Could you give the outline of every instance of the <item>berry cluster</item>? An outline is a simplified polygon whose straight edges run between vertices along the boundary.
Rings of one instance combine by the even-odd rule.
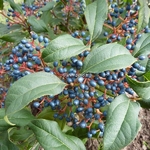
[[[30,16],[34,16],[38,18],[41,16],[41,12],[40,14],[39,9],[46,5],[48,1],[43,0],[41,1],[37,0],[37,1],[35,0],[32,5],[28,6],[26,3],[22,3],[20,8],[22,11],[22,13],[17,11],[18,10],[15,10],[11,8],[9,8],[7,13],[6,15],[4,11],[1,12],[1,13],[3,16],[7,18],[6,21],[8,29],[10,29],[11,26],[14,25],[18,24],[25,28],[26,29],[28,29],[29,26],[27,22],[26,21],[27,17]]]
[[[43,37],[42,35],[40,36],[36,35],[38,34],[33,33],[32,35],[32,39],[28,40],[24,39],[16,46],[12,49],[11,53],[8,57],[8,58],[5,62],[0,64],[0,75],[2,80],[4,80],[1,82],[7,82],[5,81],[6,77],[9,81],[10,82],[14,82],[14,81],[19,79],[24,76],[34,72],[41,71],[43,71],[43,67],[44,65],[41,60],[41,54],[40,50],[44,48],[48,45],[49,41],[48,38]],[[2,102],[4,101],[4,97],[3,96]],[[8,86],[7,84],[6,87]]]

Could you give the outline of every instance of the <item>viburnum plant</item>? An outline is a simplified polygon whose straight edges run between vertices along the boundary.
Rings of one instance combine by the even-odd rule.
[[[138,118],[138,114],[141,107],[150,109],[150,32],[149,23],[150,11],[146,0],[140,0],[136,1],[128,0],[117,1],[109,0],[24,0],[24,3],[18,4],[11,0],[7,0],[11,7],[7,10],[3,9],[3,0],[0,0],[0,15],[6,17],[6,24],[0,24],[0,41],[1,45],[0,52],[1,53],[0,72],[0,146],[2,150],[18,150],[33,150],[41,147],[45,150],[85,150],[84,143],[90,138],[102,138],[102,150],[120,150],[131,142],[136,136],[141,126]]]

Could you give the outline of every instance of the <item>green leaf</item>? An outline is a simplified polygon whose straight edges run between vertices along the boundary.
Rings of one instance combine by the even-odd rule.
[[[3,10],[4,5],[3,4],[3,0],[0,0],[0,10]]]
[[[42,149],[42,148],[39,143],[35,143],[31,149],[29,150],[38,150]]]
[[[0,108],[0,132],[3,131],[4,131],[11,127],[9,124],[8,125],[4,119],[5,113],[5,109],[4,108]]]
[[[149,71],[150,71],[150,59],[148,59],[146,66],[146,72]]]
[[[92,72],[90,73],[97,73],[102,72],[108,70],[113,70],[118,69],[125,68],[129,66],[135,62],[136,60],[129,52],[124,46],[114,43],[110,43],[112,44],[106,44],[93,50],[92,51],[89,55],[85,58],[83,67],[81,71],[82,75],[84,73]]]
[[[137,101],[139,102],[137,103],[141,103],[140,104],[141,107],[146,109],[150,109],[150,99],[142,99]]]
[[[108,113],[106,121],[106,125],[104,135],[104,150],[119,150],[121,149],[130,143],[135,137],[141,126],[139,121],[138,118],[138,114],[140,109],[140,105],[138,103],[131,101],[130,100],[126,95],[120,95],[111,103],[109,109],[108,108]]]
[[[88,5],[93,2],[92,1],[92,0],[85,0],[87,6]]]
[[[27,149],[25,150],[29,149],[35,144],[36,140],[34,136],[34,132],[33,134],[32,130],[30,130],[27,128],[21,127],[23,128],[17,129],[16,127],[12,127],[14,128],[9,129],[8,133],[8,137],[10,141],[16,145],[20,150],[24,150]]]
[[[50,21],[53,19],[51,14],[50,11],[45,11],[42,13],[41,20],[43,20],[45,24],[49,24],[53,21]]]
[[[14,144],[10,142],[8,138],[8,134],[7,131],[3,131],[5,132],[1,132],[0,135],[0,150],[19,150]]]
[[[149,93],[150,89],[150,81],[144,82],[140,82],[133,79],[128,76],[126,76],[127,81],[130,86],[137,94],[140,98],[145,99],[150,99],[150,91]]]
[[[136,46],[133,52],[133,54],[136,58],[137,57],[141,55],[148,55],[149,54],[150,40],[150,33],[146,33],[148,34],[142,34],[142,37],[137,41]]]
[[[150,81],[150,71],[147,72],[143,75],[146,80]]]
[[[55,121],[52,121],[41,119],[32,121],[29,126],[33,131],[38,141],[44,149],[45,150],[55,149],[56,150],[85,150],[84,144],[78,138],[64,134],[60,129],[58,125]],[[50,141],[52,142],[49,142]]]
[[[16,12],[20,12],[22,15],[22,10],[19,4],[16,3],[12,0],[7,0],[9,3],[12,9],[18,11]]]
[[[53,117],[56,112],[54,111],[49,107],[47,108],[46,108],[43,110],[42,111],[40,114],[38,114],[37,118],[40,119],[44,119],[56,121],[61,129],[62,131],[66,123],[66,120],[65,119],[61,120],[60,119],[56,119]]]
[[[13,25],[8,29],[6,25],[7,24],[4,24],[0,23],[0,36],[1,36],[8,33],[13,30],[20,30],[21,26],[17,24],[18,25]]]
[[[134,2],[131,0],[123,0],[124,2],[128,4],[132,4]]]
[[[61,92],[66,84],[62,82],[59,78],[54,75],[47,73],[43,72],[39,72],[37,73],[33,73],[26,76],[17,81],[9,88],[6,98],[5,105],[6,111],[6,115],[9,115],[14,113],[22,109],[32,101],[35,100],[35,99],[45,95],[51,95],[49,94],[55,95]]]
[[[108,8],[107,3],[105,0],[97,0],[97,1],[92,3],[86,7],[85,12],[85,16],[87,23],[90,33],[91,40],[93,41],[98,38],[102,31],[103,25],[104,22],[107,17]]]
[[[28,22],[32,27],[33,30],[38,33],[44,32],[48,32],[48,31],[47,27],[43,20],[39,19],[38,19],[34,16],[30,16],[30,18],[29,16],[27,20]]]
[[[34,0],[24,0],[24,2],[27,6],[31,6],[33,4]]]
[[[58,60],[66,59],[76,55],[86,50],[87,48],[83,43],[81,40],[74,38],[70,35],[62,35],[51,41],[49,45],[45,48],[42,54],[42,58],[43,58],[45,62],[52,62]]]
[[[138,0],[138,1],[140,5],[140,9],[138,15],[138,28],[137,32],[139,32],[148,25],[149,21],[150,14],[150,10],[147,4],[147,0]]]
[[[23,109],[13,114],[11,114],[8,116],[8,120],[12,123],[17,125],[18,126],[26,126],[30,121],[34,119],[34,117],[29,110],[25,109]]]
[[[47,2],[45,6],[39,9],[39,11],[48,11],[52,10],[56,3],[57,2],[52,1],[51,2]]]
[[[0,39],[4,41],[11,42],[17,42],[15,43],[20,42],[20,39],[22,39],[27,36],[27,33],[26,32],[16,31],[17,32],[13,32],[0,36]]]

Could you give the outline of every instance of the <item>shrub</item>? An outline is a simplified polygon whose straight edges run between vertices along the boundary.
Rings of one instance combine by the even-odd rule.
[[[1,137],[0,142],[2,149],[38,149],[40,146],[47,150],[53,149],[58,150],[85,150],[84,142],[89,138],[103,138],[103,150],[119,150],[126,146],[133,140],[140,129],[141,125],[138,119],[138,114],[141,107],[146,108],[150,108],[150,63],[149,54],[150,38],[149,19],[150,11],[145,0],[132,1],[128,0],[113,2],[115,1],[97,0],[57,0],[53,1],[41,0],[25,0],[23,4],[18,4],[11,0],[7,0],[11,7],[7,12],[3,9],[3,2],[0,3],[0,14],[6,18],[6,24],[0,24],[1,39],[1,48],[0,79],[1,83],[0,94],[0,133]]]

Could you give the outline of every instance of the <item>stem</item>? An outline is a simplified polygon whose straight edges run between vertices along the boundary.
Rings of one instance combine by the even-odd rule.
[[[103,26],[104,26],[112,30],[113,30],[113,27],[109,26],[109,25],[104,23]]]
[[[105,93],[105,89],[99,88],[101,87],[96,86],[95,88],[99,91]],[[112,97],[114,97],[116,96],[112,94],[107,91],[106,94]]]

